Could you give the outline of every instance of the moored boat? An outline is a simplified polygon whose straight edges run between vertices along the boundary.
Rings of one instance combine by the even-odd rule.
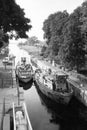
[[[15,106],[13,102],[13,106],[12,104],[13,108],[13,122],[14,130],[33,130],[32,127],[29,116],[27,112],[26,106],[24,102],[22,105]]]
[[[57,103],[65,104],[65,105],[69,104],[70,101],[72,97],[73,93],[73,92],[70,82],[69,84],[67,80],[68,76],[65,74],[61,74],[63,73],[58,74],[54,75],[56,74],[45,75],[40,69],[40,71],[36,71],[35,76],[35,84],[39,86],[38,87],[42,93],[46,95],[48,97],[53,101]]]
[[[21,59],[21,62],[18,62],[17,66],[16,64],[16,71],[15,69],[16,77],[20,82],[22,82],[27,83],[32,81],[33,83],[33,76],[34,72],[33,74],[33,69],[31,65],[32,64],[26,63],[26,58],[25,57]]]

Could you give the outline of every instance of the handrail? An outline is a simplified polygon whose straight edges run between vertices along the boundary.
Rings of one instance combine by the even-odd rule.
[[[29,114],[28,116],[27,109],[25,103],[23,103],[24,108],[26,117],[29,125],[29,130],[33,130],[31,123],[29,119]]]
[[[16,130],[16,126],[15,117],[15,106],[13,102],[13,116],[14,126],[14,130]]]

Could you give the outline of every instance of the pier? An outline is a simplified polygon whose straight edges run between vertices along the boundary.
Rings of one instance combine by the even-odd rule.
[[[76,78],[79,76],[76,77],[71,75],[70,77],[69,75],[68,83],[69,81],[72,85],[72,87],[74,91],[73,95],[77,98],[75,99],[77,99],[85,106],[87,107],[87,85],[86,81],[87,83],[87,78],[85,76],[81,75],[82,76],[82,80],[81,78]]]

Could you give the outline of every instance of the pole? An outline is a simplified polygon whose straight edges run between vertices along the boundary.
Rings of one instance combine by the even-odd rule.
[[[17,88],[18,100],[18,105],[20,105],[20,98],[19,89],[18,78],[17,80]]]

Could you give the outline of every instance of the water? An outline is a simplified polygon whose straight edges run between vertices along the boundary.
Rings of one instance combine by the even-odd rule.
[[[27,106],[28,112],[31,122],[32,126],[34,130],[87,130],[87,120],[86,122],[87,116],[87,108],[86,108],[83,106],[81,107],[79,102],[74,99],[72,101],[68,107],[63,106],[59,104],[55,104],[55,105],[40,92],[38,90],[36,86],[35,88],[34,84],[31,88],[25,91],[24,92],[25,99]]]
[[[40,98],[35,88],[35,86],[32,86],[30,89],[24,92],[25,99],[27,106],[28,111],[30,118],[30,119],[32,123],[33,129],[38,130],[56,130],[58,129],[58,125],[51,124],[49,120],[50,120],[51,116],[50,112],[48,115],[47,109],[46,107],[42,105]]]
[[[87,108],[86,108],[75,99],[72,100],[68,107],[65,107],[59,104],[57,104],[57,105],[53,103],[46,97],[40,92],[39,91],[36,86],[33,85],[32,87],[27,90],[24,90],[25,101],[27,106],[28,112],[31,122],[33,129],[34,130],[87,130]],[[16,56],[15,61],[16,64],[21,58],[21,57],[25,55],[28,59],[30,58],[28,54],[24,51],[19,49],[15,44],[11,44],[13,45],[10,45],[10,53],[12,53]]]

